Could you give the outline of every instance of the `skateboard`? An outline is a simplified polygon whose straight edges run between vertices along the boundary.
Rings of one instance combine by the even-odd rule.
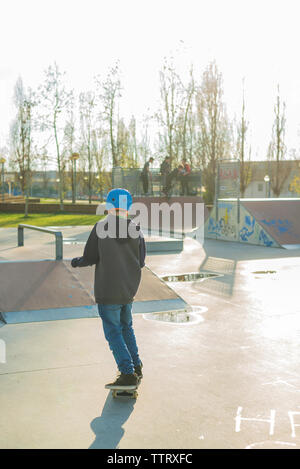
[[[138,384],[132,389],[128,390],[124,390],[124,388],[122,387],[115,389],[111,389],[113,398],[122,397],[127,397],[131,398],[136,399],[138,395],[138,391],[137,390],[140,384],[140,382],[138,382]]]
[[[126,397],[136,399],[138,395],[138,390],[137,392],[138,387],[137,385],[134,389],[130,390],[124,390],[124,388],[114,389],[112,391],[111,389],[113,398],[122,397]]]

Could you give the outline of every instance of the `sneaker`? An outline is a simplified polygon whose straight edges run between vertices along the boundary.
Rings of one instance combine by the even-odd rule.
[[[137,375],[135,373],[131,374],[126,374],[120,373],[120,374],[117,378],[113,383],[106,384],[105,387],[107,389],[118,389],[121,387],[125,390],[131,390],[136,388],[139,380],[138,379]]]
[[[140,365],[138,365],[134,367],[134,371],[137,376],[139,380],[142,379],[143,376],[142,371],[143,365],[141,361]]]

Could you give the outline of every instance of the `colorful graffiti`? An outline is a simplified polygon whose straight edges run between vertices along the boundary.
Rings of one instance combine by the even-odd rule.
[[[251,217],[247,215],[245,215],[244,220],[244,225],[241,230],[240,228],[239,235],[241,240],[247,242],[248,242],[250,237],[254,234],[255,220],[253,216],[251,221]]]
[[[215,207],[207,221],[205,231],[207,237],[210,238],[222,239],[230,241],[238,241],[250,244],[277,247],[278,245],[274,239],[268,234],[261,225],[241,204],[240,209],[240,223],[237,222],[237,206],[236,202],[222,202],[219,203],[218,212],[218,221],[216,218],[216,212]],[[277,219],[277,228],[283,230],[288,229],[288,224],[282,219],[280,224]]]
[[[214,218],[210,217],[209,219],[208,226],[207,230],[209,234],[214,235],[217,237],[236,238],[236,233],[235,226],[228,223],[228,219],[222,217],[217,222]]]
[[[275,219],[271,220],[261,219],[263,220],[259,220],[259,222],[265,225],[274,229],[277,233],[279,235],[283,233],[290,232],[292,228],[292,224],[289,220],[285,219],[283,220],[279,219]]]
[[[274,241],[271,240],[268,236],[263,229],[261,229],[259,235],[259,241],[265,246],[269,247],[274,246]]]
[[[266,232],[262,229],[258,223],[256,223],[255,217],[251,216],[244,211],[244,223],[242,227],[239,232],[240,240],[244,242],[250,242],[254,241],[254,244],[258,244],[263,245],[269,247],[275,245],[274,241],[268,236]]]

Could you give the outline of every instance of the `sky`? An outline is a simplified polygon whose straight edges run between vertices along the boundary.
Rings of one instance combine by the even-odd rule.
[[[173,55],[179,72],[184,76],[193,62],[195,76],[199,79],[210,61],[215,60],[223,77],[225,103],[230,117],[240,117],[242,104],[242,84],[244,79],[245,93],[246,117],[249,122],[248,140],[252,148],[252,159],[264,159],[271,136],[277,88],[279,84],[281,98],[286,104],[286,143],[289,148],[300,149],[300,37],[298,0],[123,0],[17,0],[1,1],[0,13],[0,148],[5,145],[10,123],[15,113],[12,99],[14,85],[19,75],[23,78],[25,86],[37,87],[43,80],[43,71],[56,60],[61,69],[67,72],[68,85],[78,92],[91,89],[95,75],[105,76],[110,66],[119,60],[122,73],[123,94],[122,99],[122,111],[125,117],[136,116],[137,120],[157,107],[159,96],[159,73],[165,56]]]

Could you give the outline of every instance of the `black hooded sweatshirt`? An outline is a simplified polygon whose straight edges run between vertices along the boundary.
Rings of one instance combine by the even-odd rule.
[[[74,260],[72,265],[82,267],[95,265],[94,293],[96,303],[103,304],[127,304],[133,302],[134,298],[139,286],[141,278],[141,269],[145,264],[146,249],[144,237],[142,233],[136,225],[129,219],[109,215],[105,219],[98,222],[93,228],[86,243],[83,256]],[[116,229],[115,236],[111,237],[99,237],[97,233],[108,231],[108,225],[109,217],[113,217],[116,223]],[[138,238],[130,236],[131,230],[138,230]]]

